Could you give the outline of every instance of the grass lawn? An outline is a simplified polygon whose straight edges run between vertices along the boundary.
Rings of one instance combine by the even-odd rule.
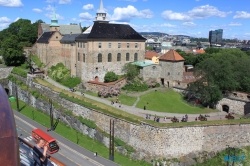
[[[94,140],[87,136],[79,133],[78,136],[78,144],[83,147],[93,152],[98,152],[98,155],[108,159],[109,157],[109,149],[99,142],[95,140]],[[44,126],[49,127],[50,122],[49,117],[49,115],[39,111],[32,107],[27,105],[19,99],[19,106],[21,109],[20,113],[30,118],[31,119],[33,119],[33,115],[32,112],[34,112],[34,120]],[[71,128],[60,122],[59,123],[55,131],[55,132],[71,141],[75,143],[77,143],[77,131]],[[135,161],[126,156],[124,156],[118,153],[115,153],[114,160],[117,163],[123,166],[148,166],[152,165],[144,161]],[[16,102],[11,102],[12,109],[16,110]]]
[[[118,96],[118,100],[121,101],[121,104],[128,105],[128,106],[132,106],[135,102],[137,99],[138,98],[134,97],[128,96],[124,94],[121,94]],[[115,102],[117,98],[117,97],[113,96],[115,97],[110,98],[106,98],[111,101],[112,100]]]
[[[144,95],[140,96],[140,100],[135,107],[144,109],[143,108],[145,105],[147,110],[151,110],[159,112],[177,113],[181,113],[186,114],[186,113],[191,114],[203,114],[213,112],[217,112],[216,110],[204,108],[196,107],[184,102],[182,99],[182,97],[179,93],[175,92],[173,90],[169,90],[165,92],[156,91],[150,92]]]
[[[95,97],[98,97],[98,93],[93,92],[89,91],[85,91],[84,93]]]

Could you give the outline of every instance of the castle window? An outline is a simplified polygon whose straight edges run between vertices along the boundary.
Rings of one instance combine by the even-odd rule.
[[[83,52],[83,62],[85,62],[85,54]]]
[[[138,48],[138,43],[135,43],[135,48]]]
[[[80,53],[78,51],[78,61],[80,61]]]
[[[102,62],[102,54],[100,52],[98,55],[98,62]]]
[[[82,45],[84,49],[85,47],[85,43],[81,43],[84,45]]]
[[[111,62],[112,60],[112,54],[110,52],[108,55],[108,62]]]
[[[117,55],[117,61],[121,61],[121,54],[119,52]]]
[[[80,46],[82,49],[82,43],[81,41]]]
[[[78,42],[78,49],[80,45],[80,42]]]
[[[121,48],[121,43],[118,43],[118,48]]]
[[[134,55],[134,61],[138,61],[138,54],[136,52]]]
[[[126,61],[129,61],[129,58],[130,54],[128,53],[126,53]]]
[[[128,49],[130,44],[128,43],[127,43],[127,47]]]
[[[170,72],[168,72],[168,75],[170,75]]]
[[[109,47],[110,49],[112,45],[110,44],[112,43],[109,43]]]
[[[156,70],[156,66],[153,66],[152,69],[155,70]]]
[[[100,47],[102,46],[100,42],[98,45],[98,48],[102,48]]]

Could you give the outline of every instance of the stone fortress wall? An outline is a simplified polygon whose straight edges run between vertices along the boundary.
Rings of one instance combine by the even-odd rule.
[[[221,151],[226,148],[226,144],[232,147],[241,147],[250,145],[249,139],[250,132],[249,128],[250,124],[238,125],[207,126],[198,126],[174,128],[160,128],[149,125],[142,122],[141,124],[136,124],[104,114],[96,110],[89,109],[64,99],[60,98],[58,93],[52,91],[48,88],[33,82],[29,82],[30,88],[36,88],[40,92],[45,94],[53,100],[57,102],[68,110],[70,110],[75,114],[91,120],[95,122],[99,128],[108,133],[110,120],[111,119],[115,119],[115,137],[119,138],[135,149],[143,154],[141,158],[157,158],[161,157],[168,158],[176,158],[193,153],[197,154],[202,151],[213,152]],[[49,105],[40,100],[33,97],[26,91],[18,89],[19,98],[33,106],[48,113],[49,109]],[[55,110],[55,117],[60,117],[63,122],[77,129],[82,131],[82,128],[76,120],[68,118],[68,116]],[[13,83],[9,81],[8,86],[11,94],[15,94],[15,89]]]

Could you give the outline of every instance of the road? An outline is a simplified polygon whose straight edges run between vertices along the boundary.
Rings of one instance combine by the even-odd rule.
[[[118,164],[106,159],[99,156],[95,157],[93,153],[81,147],[74,143],[59,135],[54,132],[49,132],[50,135],[55,138],[59,144],[60,148],[59,152],[50,156],[52,156],[69,166],[118,166]],[[46,132],[47,132],[45,127],[30,119],[16,111],[14,111],[13,110],[17,129],[17,134],[22,136],[20,137],[33,144],[35,143],[31,140],[31,131],[35,128],[39,128]]]

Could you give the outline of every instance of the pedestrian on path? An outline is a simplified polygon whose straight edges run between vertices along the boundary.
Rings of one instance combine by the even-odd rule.
[[[164,118],[164,121],[166,121],[166,115]]]
[[[144,110],[146,110],[146,106],[144,106]]]

